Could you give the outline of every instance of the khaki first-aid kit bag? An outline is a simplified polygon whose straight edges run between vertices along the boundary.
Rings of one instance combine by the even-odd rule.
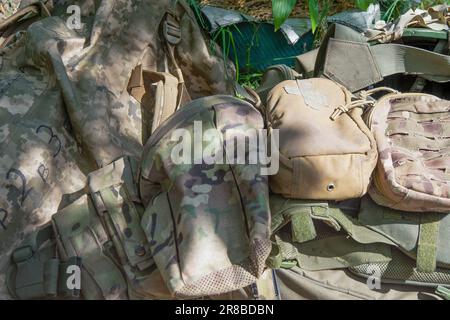
[[[330,80],[318,78],[314,79],[285,81],[276,86],[270,93],[267,100],[266,119],[270,128],[279,130],[280,171],[275,176],[271,177],[270,184],[272,191],[285,197],[292,198],[327,200],[341,200],[362,197],[367,191],[377,159],[376,145],[372,135],[362,119],[363,108],[368,101],[352,99],[352,94],[344,87]]]
[[[399,210],[419,212],[428,212],[432,211],[450,213],[450,102],[428,94],[406,93],[388,95],[378,100],[368,114],[367,121],[376,139],[379,152],[379,160],[370,194],[378,204]]]

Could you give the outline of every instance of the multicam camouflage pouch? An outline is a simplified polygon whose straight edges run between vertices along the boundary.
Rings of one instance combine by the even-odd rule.
[[[317,78],[317,79],[283,81],[270,92],[267,103],[266,118],[270,128],[279,130],[280,171],[270,179],[270,186],[272,191],[289,198],[328,200],[341,200],[360,197],[366,193],[371,180],[371,175],[375,167],[377,159],[376,145],[372,135],[362,119],[363,107],[369,102],[364,100],[354,100],[349,90],[330,80]]]
[[[424,212],[436,211],[446,213],[450,211],[450,158],[449,154],[450,146],[450,102],[431,95],[414,93],[388,95],[378,100],[367,116],[367,123],[375,137],[379,153],[379,160],[373,179],[374,183],[369,193],[378,204],[403,211]]]
[[[233,141],[246,141],[251,133],[264,128],[264,122],[260,113],[251,105],[241,100],[226,96],[213,96],[195,101],[181,109],[170,118],[155,132],[146,145],[141,166],[140,194],[146,208],[141,224],[149,241],[152,255],[171,293],[177,297],[192,297],[225,293],[250,285],[261,276],[265,268],[265,262],[271,250],[270,235],[270,213],[268,201],[268,182],[266,176],[261,175],[261,165],[249,163],[241,164],[241,152],[236,152],[238,145]],[[252,140],[246,153],[265,152],[265,147]]]

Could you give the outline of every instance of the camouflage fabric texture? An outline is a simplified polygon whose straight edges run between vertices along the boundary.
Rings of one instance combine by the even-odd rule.
[[[379,161],[374,176],[374,182],[369,194],[378,204],[403,211],[424,212],[441,212],[448,213],[450,209],[450,159],[448,152],[450,147],[449,140],[450,102],[431,95],[423,94],[406,93],[389,95],[379,99],[369,114],[367,122],[376,139],[379,153]]]
[[[260,174],[261,164],[239,164],[233,139],[244,140],[249,130],[264,129],[263,117],[253,106],[241,100],[226,96],[213,96],[194,101],[176,113],[155,132],[146,144],[141,165],[140,190],[143,203],[146,208],[141,224],[150,242],[152,255],[171,293],[179,297],[187,297],[225,293],[253,284],[265,270],[265,262],[271,250],[270,235],[270,211],[268,203],[269,194],[267,177]],[[182,139],[187,157],[183,163],[176,162],[172,154],[179,153],[180,138],[172,138],[178,129],[188,133]],[[203,132],[209,132],[209,139],[192,143],[188,137],[197,137],[196,127],[200,122]],[[202,157],[206,154],[214,158],[224,156],[225,161],[208,162]],[[251,143],[247,152],[266,152],[256,145]],[[188,152],[193,147],[203,147],[206,153]],[[211,143],[219,148],[224,146],[223,151],[211,150]],[[234,135],[226,134],[231,129]]]
[[[200,29],[188,7],[181,1],[135,1],[115,0],[87,1],[46,1],[47,6],[29,14],[26,19],[3,25],[0,52],[0,167],[0,240],[0,298],[9,297],[4,284],[6,266],[12,250],[37,227],[49,221],[51,216],[68,203],[65,195],[73,194],[86,186],[88,174],[124,156],[140,159],[144,144],[151,132],[153,102],[138,101],[131,91],[130,81],[134,70],[143,65],[146,71],[178,75],[174,61],[182,71],[186,96],[193,99],[212,94],[233,94],[233,74],[228,78],[224,61],[218,56],[212,55]],[[177,18],[181,31],[181,41],[167,49],[166,40],[160,32],[168,11]],[[79,3],[81,10],[81,29],[69,29],[67,25],[67,6]],[[154,97],[152,84],[139,82],[143,100]],[[180,106],[189,99],[185,98]]]

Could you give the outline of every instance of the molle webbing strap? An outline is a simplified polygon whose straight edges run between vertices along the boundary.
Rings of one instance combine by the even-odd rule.
[[[397,44],[379,44],[381,45],[372,46],[371,49],[383,77],[394,74],[402,73],[411,74],[420,74],[427,80],[439,82],[446,82],[450,81],[450,57],[423,49]]]
[[[439,224],[440,220],[438,214],[427,213],[422,215],[420,220],[421,220],[417,253],[417,267],[418,271],[422,272],[433,273],[436,269],[437,245],[439,230]]]
[[[124,266],[130,266],[141,271],[145,269],[153,262],[151,259],[151,251],[146,237],[140,223],[140,217],[133,200],[137,201],[138,194],[137,187],[137,178],[133,169],[135,160],[128,157],[124,157],[95,172],[90,175],[88,180],[89,190],[98,214],[107,232],[109,237],[113,242],[121,263]]]
[[[358,242],[363,243],[383,243],[391,245],[395,245],[393,242],[376,232],[369,229],[362,225],[356,220],[351,218],[344,213],[340,207],[331,207],[326,203],[316,203],[304,201],[297,201],[286,209],[278,213],[274,213],[272,218],[273,224],[273,232],[276,232],[289,222],[291,222],[291,237],[294,242],[303,243],[315,239],[317,235],[314,225],[313,220],[318,220],[325,221],[337,231],[343,230]]]
[[[300,243],[315,239],[317,235],[314,226],[313,221],[310,214],[310,210],[304,210],[301,212],[297,212],[291,216],[292,240]]]
[[[70,205],[59,211],[52,218],[52,222],[58,246],[58,250],[63,260],[65,257],[76,256],[82,258],[82,267],[81,272],[83,297],[87,300],[95,299],[126,298],[127,290],[127,284],[121,272],[109,251],[110,240],[101,222],[91,199],[88,195],[84,195]]]
[[[180,15],[187,13],[186,8],[181,1],[177,7],[178,10],[168,11],[165,15],[160,27],[161,36],[168,64],[164,73],[154,70],[142,65],[137,66],[133,71],[129,80],[128,89],[129,93],[139,102],[143,105],[146,112],[153,113],[153,122],[147,130],[153,133],[159,126],[163,122],[182,106],[191,100],[184,81],[182,71],[177,62],[175,55],[175,49],[182,39],[182,32],[180,24]],[[150,95],[155,97],[152,99],[145,94],[152,92],[150,86],[155,86],[155,92]]]
[[[133,98],[143,105],[144,109],[148,114],[153,113],[153,123],[146,128],[153,133],[157,127],[177,110],[181,102],[179,94],[180,86],[180,80],[171,74],[166,72],[158,72],[147,69],[141,65],[139,65],[132,72],[128,86],[128,91]],[[151,91],[151,86],[155,86],[154,98],[152,99],[148,96]]]

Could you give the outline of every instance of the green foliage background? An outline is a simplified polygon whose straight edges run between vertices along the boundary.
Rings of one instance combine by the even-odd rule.
[[[392,21],[411,8],[420,8],[424,9],[430,6],[446,3],[448,4],[450,0],[378,0],[353,0],[356,8],[366,11],[370,4],[375,3],[379,3],[383,13],[383,19],[387,22]],[[308,1],[309,15],[313,32],[321,26],[328,13],[329,4],[333,0],[304,0]],[[278,29],[289,16],[295,6],[300,0],[272,0],[272,6],[275,28]]]

